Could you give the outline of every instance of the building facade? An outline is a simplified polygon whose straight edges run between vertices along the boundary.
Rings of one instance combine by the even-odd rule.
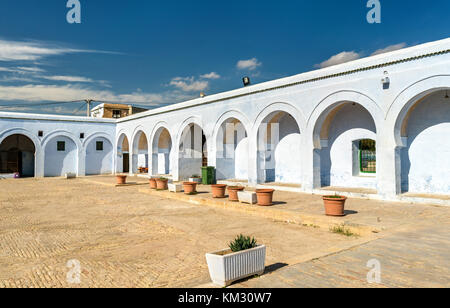
[[[246,181],[251,185],[263,183],[296,183],[299,191],[314,192],[324,187],[368,190],[379,199],[396,200],[405,193],[450,196],[450,67],[450,39],[438,41],[294,76],[205,97],[141,113],[117,120],[0,113],[0,149],[9,149],[2,144],[12,135],[25,135],[35,146],[34,176],[57,176],[69,171],[76,171],[77,175],[123,172],[137,173],[145,166],[150,174],[168,174],[175,180],[182,180],[200,173],[200,167],[206,163],[216,167],[218,180],[232,179]],[[104,154],[93,150],[97,140],[104,141]],[[58,141],[65,141],[66,151],[58,151]],[[30,147],[23,156],[28,158],[27,173],[30,168]],[[46,132],[42,138],[38,136],[40,130]],[[78,138],[84,132],[84,139]]]

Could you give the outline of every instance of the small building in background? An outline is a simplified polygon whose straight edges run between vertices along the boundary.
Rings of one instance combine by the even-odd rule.
[[[111,104],[103,103],[91,109],[91,117],[98,118],[116,118],[114,119],[130,116],[130,115],[142,112],[147,111],[147,109],[131,106],[133,105]]]

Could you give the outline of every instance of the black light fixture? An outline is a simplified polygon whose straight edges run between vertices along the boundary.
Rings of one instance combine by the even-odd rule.
[[[80,139],[84,139],[85,138],[85,134],[84,133],[80,133]]]
[[[445,99],[449,99],[448,91],[446,89],[446,92]]]
[[[250,78],[246,76],[243,78],[243,82],[244,86],[249,86],[251,83]]]

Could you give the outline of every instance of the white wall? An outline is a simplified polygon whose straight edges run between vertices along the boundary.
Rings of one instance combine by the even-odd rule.
[[[358,104],[354,106],[350,103],[346,103],[336,114],[329,128],[329,132],[328,147],[323,147],[321,151],[321,176],[322,186],[348,187],[377,188],[376,176],[365,175],[367,176],[354,175],[354,166],[353,141],[364,139],[369,139],[376,140],[376,130],[374,122],[371,116],[365,108]]]
[[[444,99],[445,92],[441,91],[432,95],[421,102],[417,106],[411,113],[408,123],[407,136],[407,146],[402,152],[402,190],[419,193],[450,194],[450,99]]]
[[[47,144],[45,148],[45,157],[44,172],[44,176],[49,177],[54,177],[63,176],[67,173],[72,173],[76,174],[78,167],[78,150],[75,142],[71,139],[65,136],[58,136],[51,139]],[[65,151],[57,151],[57,142],[61,141],[65,143]]]
[[[114,152],[112,143],[104,137],[97,137],[92,140],[87,144],[86,149],[86,175],[110,174],[113,173],[113,154]],[[96,151],[96,142],[103,142],[103,151]]]

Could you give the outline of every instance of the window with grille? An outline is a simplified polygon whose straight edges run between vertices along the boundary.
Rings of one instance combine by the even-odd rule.
[[[103,142],[101,141],[97,141],[96,144],[96,151],[103,151]]]
[[[359,148],[360,168],[360,172],[363,173],[376,173],[376,142],[373,140],[369,139],[359,140]]]
[[[119,110],[113,110],[112,113],[112,117],[115,118],[120,118],[121,116],[121,111]]]
[[[63,141],[58,141],[57,144],[57,151],[63,152],[64,150],[65,152],[65,142]]]

